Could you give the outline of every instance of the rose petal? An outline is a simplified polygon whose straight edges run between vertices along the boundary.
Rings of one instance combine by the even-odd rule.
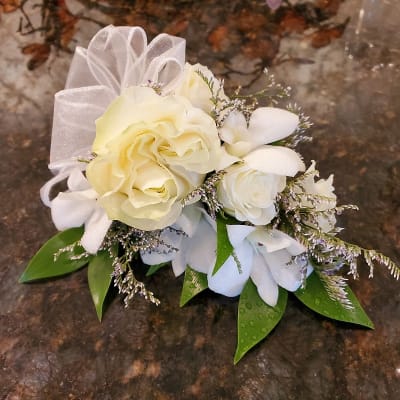
[[[283,109],[272,107],[260,107],[252,113],[249,123],[249,131],[251,135],[251,142],[258,144],[263,144],[272,143],[286,137],[294,132],[299,123],[299,117],[293,113]]]
[[[148,115],[151,108],[151,104],[157,101],[159,97],[152,88],[136,86],[124,90],[121,95],[114,100],[109,106],[104,114],[96,120],[96,137],[93,143],[93,151],[98,154],[105,152],[105,145],[132,124],[142,120],[140,117],[141,114]],[[144,108],[144,104],[147,110]]]
[[[258,148],[246,156],[243,159],[250,168],[266,173],[271,173],[284,176],[294,176],[298,171],[303,171],[305,167],[299,155],[291,149],[280,146],[270,146],[266,145]]]

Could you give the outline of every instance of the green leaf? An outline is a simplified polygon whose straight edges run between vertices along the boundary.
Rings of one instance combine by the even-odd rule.
[[[170,264],[169,262],[164,262],[166,263],[162,263],[154,265],[149,266],[149,268],[146,274],[147,277],[152,275],[156,273],[157,271],[166,266]]]
[[[246,284],[240,296],[238,312],[238,342],[234,359],[234,364],[237,364],[240,359],[253,347],[267,336],[280,321],[286,308],[287,298],[287,292],[284,288],[279,288],[279,295],[277,304],[274,308],[266,304],[259,295],[256,287],[250,278]]]
[[[207,275],[203,273],[198,272],[187,266],[185,271],[185,275],[180,301],[180,307],[184,306],[191,299],[204,290],[208,287]]]
[[[226,225],[228,220],[218,215],[216,220],[217,224],[217,247],[216,262],[213,270],[212,275],[215,275],[232,253],[233,251],[233,247],[230,242],[228,236]]]
[[[105,251],[98,252],[89,263],[88,272],[88,279],[89,287],[99,321],[101,321],[103,313],[103,305],[112,280],[113,264],[113,258],[108,251],[104,250]]]
[[[84,249],[80,246],[76,246],[74,251],[70,251],[62,252],[54,261],[54,254],[61,249],[74,243],[81,239],[83,232],[83,227],[78,228],[74,228],[63,231],[57,234],[44,244],[30,261],[27,267],[21,276],[19,280],[20,283],[25,283],[36,280],[64,275],[75,271],[87,264],[89,260],[89,257],[84,257],[77,260],[71,260],[71,257],[84,253]]]
[[[356,297],[349,287],[345,289],[348,295],[349,300],[353,306],[353,309],[346,309],[340,302],[332,300],[329,296],[321,280],[314,271],[308,278],[306,282],[306,288],[298,290],[294,293],[299,300],[312,310],[324,316],[332,319],[364,326],[373,329],[374,327],[373,323],[369,318],[361,306]]]

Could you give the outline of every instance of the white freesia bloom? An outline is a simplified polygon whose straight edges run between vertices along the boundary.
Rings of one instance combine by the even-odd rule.
[[[60,192],[50,203],[52,219],[57,229],[61,231],[75,227],[85,226],[85,230],[81,240],[81,244],[88,253],[95,254],[101,245],[112,221],[108,219],[107,215],[102,207],[98,204],[97,200],[98,194],[93,190],[81,171],[77,167],[70,172],[67,183],[69,191],[64,192]]]
[[[283,109],[272,107],[260,107],[253,112],[250,118],[248,125],[243,114],[239,112],[233,112],[229,114],[220,130],[220,137],[225,143],[225,147],[230,154],[240,157],[244,156],[259,146],[275,142],[288,136],[294,132],[298,125],[299,121],[299,117],[293,113]]]
[[[281,231],[258,227],[243,225],[227,225],[228,237],[234,249],[235,257],[230,256],[214,276],[213,274],[216,258],[216,224],[203,209],[195,205],[185,207],[181,216],[173,227],[185,231],[185,236],[174,230],[165,230],[161,238],[166,245],[158,248],[151,252],[141,252],[142,261],[149,265],[172,261],[173,270],[176,276],[184,272],[187,265],[199,272],[207,274],[209,288],[215,292],[230,297],[239,295],[249,278],[254,282],[261,298],[270,306],[275,306],[278,299],[279,285],[289,291],[296,291],[301,284],[304,268],[307,276],[312,272],[312,267],[294,258],[307,250],[301,244]],[[169,247],[174,247],[178,251],[169,251]]]
[[[305,173],[305,177],[303,181],[303,187],[306,193],[303,196],[301,204],[304,207],[311,208],[317,211],[325,211],[334,208],[336,205],[337,198],[334,192],[333,179],[333,175],[331,175],[326,179],[320,179],[315,182],[315,178],[319,176],[319,171],[315,169],[316,162],[313,160],[310,166]],[[324,232],[330,232],[335,226],[336,222],[335,213],[329,213],[329,216],[318,214],[316,216],[316,220],[319,228]],[[308,198],[307,200],[307,194],[319,196],[320,198],[317,204],[312,204]]]
[[[308,264],[295,258],[306,251],[305,247],[294,239],[282,232],[276,229],[270,230],[263,228],[258,228],[248,236],[247,240],[251,242],[255,253],[251,273],[251,279],[257,287],[258,292],[261,298],[269,305],[273,307],[277,304],[279,290],[279,286],[289,291],[295,291],[300,287],[304,269],[307,277],[312,271],[312,267]]]
[[[208,281],[210,289],[218,293],[228,296],[235,296],[240,294],[249,276],[256,286],[259,294],[265,303],[273,307],[278,303],[279,285],[289,291],[296,291],[301,284],[303,269],[306,268],[307,277],[312,271],[312,266],[304,265],[294,258],[307,250],[298,242],[281,231],[262,228],[251,227],[243,225],[227,225],[229,239],[234,248],[236,258],[239,264],[231,256],[216,274],[212,275],[213,265],[208,272]]]
[[[285,188],[287,175],[292,177],[304,169],[304,165],[299,155],[294,151],[286,147],[267,145],[267,144],[286,137],[295,130],[299,121],[297,115],[285,110],[268,107],[255,109],[250,119],[248,126],[243,114],[233,111],[227,118],[220,132],[220,136],[225,142],[224,146],[230,155],[242,158],[242,163],[234,164],[227,168],[224,176],[218,188],[218,197],[226,212],[241,221],[248,221],[256,225],[267,225],[276,215],[275,200],[277,195]]]
[[[239,242],[235,252],[244,260],[239,271],[233,256],[229,257],[217,274],[211,275],[216,261],[216,223],[201,207],[196,204],[185,207],[180,217],[173,226],[173,230],[165,229],[160,237],[165,244],[150,252],[141,252],[142,261],[146,264],[151,265],[171,261],[174,273],[177,276],[183,273],[188,265],[195,270],[208,275],[208,284],[210,289],[218,293],[231,297],[239,295],[250,275],[253,252],[249,242]],[[254,227],[243,227],[247,234],[254,230]],[[172,246],[178,251],[169,251]],[[183,231],[185,235],[180,234],[179,230]]]

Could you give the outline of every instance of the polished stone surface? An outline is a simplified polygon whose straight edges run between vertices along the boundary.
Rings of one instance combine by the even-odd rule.
[[[148,283],[163,301],[158,308],[138,298],[127,311],[117,299],[112,302],[101,325],[97,320],[88,289],[84,270],[61,279],[26,285],[16,283],[29,259],[45,240],[55,233],[48,211],[40,202],[37,191],[50,175],[47,169],[53,96],[63,85],[75,44],[85,45],[100,26],[108,23],[142,25],[151,36],[163,31],[186,37],[188,60],[209,65],[215,73],[225,78],[227,88],[238,85],[260,87],[259,72],[268,65],[278,80],[293,87],[294,97],[314,122],[314,142],[300,149],[306,160],[316,159],[323,178],[334,172],[336,191],[342,203],[357,203],[361,211],[341,217],[340,224],[346,228],[342,236],[365,247],[377,248],[400,263],[400,60],[398,43],[389,40],[372,51],[355,32],[359,0],[320,0],[270,13],[262,1],[118,1],[114,2],[68,1],[19,2],[15,0],[0,2],[0,139],[1,143],[0,300],[0,399],[14,400],[47,399],[238,399],[242,400],[315,399],[394,400],[400,398],[400,287],[383,268],[376,268],[374,280],[367,280],[367,268],[361,263],[361,280],[350,283],[377,328],[371,331],[327,320],[308,311],[291,296],[285,316],[273,333],[234,367],[232,361],[236,343],[237,301],[206,292],[181,310],[178,305],[182,278],[175,279],[171,271],[164,270]],[[352,17],[343,35],[344,22],[348,16]],[[343,51],[347,42],[351,57]]]

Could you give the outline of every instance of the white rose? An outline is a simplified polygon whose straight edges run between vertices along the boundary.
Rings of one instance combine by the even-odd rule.
[[[213,103],[211,102],[212,92],[204,80],[197,71],[199,71],[207,78],[214,82],[214,91],[218,91],[220,84],[211,71],[206,67],[200,64],[193,65],[186,63],[181,81],[175,89],[175,93],[185,97],[196,107],[201,108],[204,112],[210,113],[213,107]],[[221,97],[225,96],[221,87],[220,95]]]
[[[96,121],[96,136],[92,149],[97,156],[87,166],[87,177],[91,185],[99,195],[98,201],[106,211],[110,219],[118,220],[136,228],[146,230],[161,229],[174,223],[180,215],[182,209],[181,200],[204,180],[204,174],[215,170],[220,161],[222,152],[216,126],[211,117],[201,110],[192,106],[184,97],[172,95],[163,97],[156,94],[153,89],[142,87],[130,87],[112,103],[102,117]]]
[[[245,163],[236,164],[228,168],[227,172],[218,188],[218,192],[219,200],[224,207],[225,212],[233,216],[240,221],[248,221],[256,225],[264,225],[269,223],[276,215],[276,210],[274,202],[275,196],[285,188],[286,180],[284,176],[272,174],[266,174],[257,170],[252,169]]]
[[[233,216],[240,221],[248,221],[255,225],[267,225],[276,215],[275,201],[277,194],[281,192],[286,186],[286,176],[294,176],[299,170],[303,169],[303,164],[296,152],[287,148],[276,146],[263,146],[244,157],[242,163],[235,164],[227,168],[222,180],[218,187],[218,198],[227,213]]]

